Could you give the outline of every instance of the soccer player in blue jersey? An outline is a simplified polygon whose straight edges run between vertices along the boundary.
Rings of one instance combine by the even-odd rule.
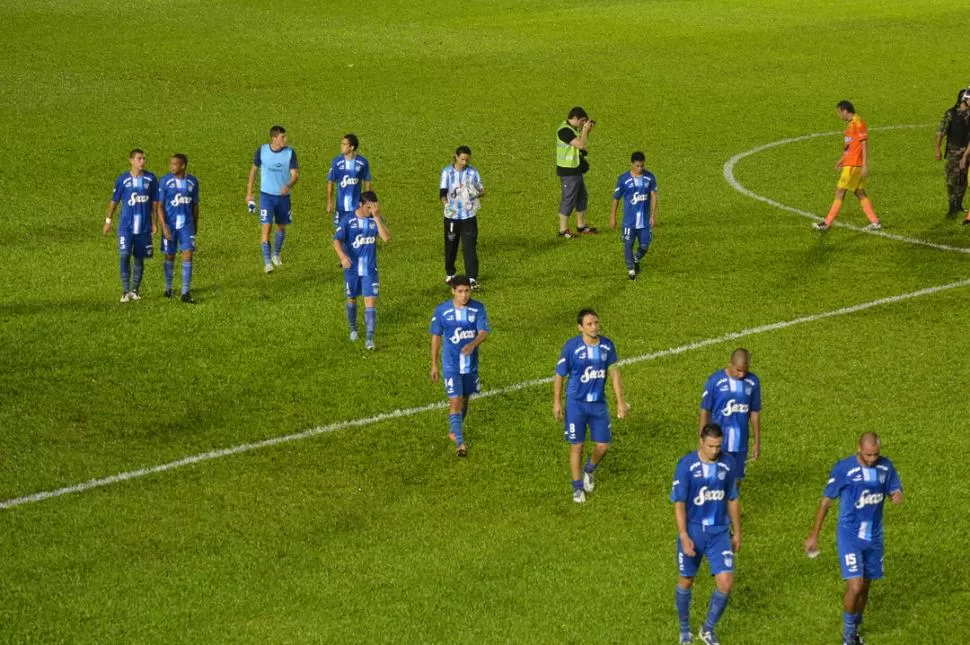
[[[342,219],[354,213],[359,203],[362,192],[371,191],[371,173],[368,159],[358,154],[359,140],[355,134],[348,133],[340,140],[340,155],[333,158],[327,179],[327,212],[333,214],[333,222],[335,229]],[[334,194],[336,188],[336,201]]]
[[[274,125],[270,130],[270,143],[263,144],[256,150],[248,179],[246,200],[250,212],[255,212],[256,204],[253,198],[253,191],[256,174],[260,173],[260,196],[259,209],[261,229],[261,246],[264,263],[264,272],[271,273],[275,266],[282,266],[281,252],[286,233],[286,226],[292,222],[291,200],[290,196],[291,190],[299,179],[299,167],[295,151],[287,145],[288,137],[286,129],[279,125]],[[275,221],[277,228],[273,250],[271,255],[269,242],[271,226]]]
[[[699,426],[702,430],[709,422],[717,423],[725,433],[723,450],[735,459],[737,470],[736,476],[739,487],[745,476],[746,464],[749,454],[749,426],[754,435],[754,442],[750,455],[753,462],[761,455],[761,424],[760,420],[761,398],[760,380],[750,369],[750,351],[739,347],[732,353],[729,365],[711,375],[706,381],[700,407]]]
[[[553,416],[558,421],[564,420],[564,437],[570,445],[570,464],[574,503],[586,502],[586,493],[592,492],[595,486],[594,473],[607,452],[612,438],[610,417],[605,394],[605,383],[608,375],[615,395],[618,419],[624,419],[629,409],[623,395],[622,380],[617,361],[616,345],[608,338],[600,335],[599,316],[591,309],[582,309],[576,318],[580,334],[565,343],[556,367],[553,383]],[[585,466],[582,464],[587,427],[595,446]],[[565,415],[563,415],[562,400],[563,382],[567,379]]]
[[[810,534],[804,543],[805,552],[813,558],[818,556],[818,538],[828,511],[834,500],[839,499],[839,522],[837,532],[837,543],[842,576],[847,581],[843,601],[844,612],[843,645],[859,645],[863,642],[859,634],[872,580],[882,579],[884,546],[882,521],[884,505],[887,498],[899,505],[903,499],[903,490],[899,476],[892,462],[880,454],[880,439],[874,432],[865,432],[859,439],[857,453],[837,462],[830,473]]]
[[[443,207],[444,219],[444,242],[446,275],[445,282],[449,284],[457,272],[455,265],[459,244],[463,247],[464,269],[471,282],[472,289],[478,289],[479,265],[477,251],[478,221],[476,216],[481,204],[480,199],[484,196],[485,189],[478,171],[475,167],[470,165],[471,149],[463,145],[456,149],[454,163],[443,169],[440,176],[439,195]]]
[[[382,216],[377,195],[372,191],[365,191],[361,196],[361,201],[355,212],[341,221],[333,236],[333,246],[344,269],[345,289],[347,299],[346,310],[350,331],[350,341],[358,340],[357,321],[357,297],[363,295],[365,306],[366,349],[375,350],[374,335],[376,324],[376,305],[379,289],[379,279],[377,263],[377,238],[386,243],[390,240],[390,233]]]
[[[442,378],[449,401],[449,417],[450,437],[455,443],[457,456],[462,457],[467,455],[463,429],[464,419],[467,415],[470,396],[479,392],[478,360],[478,348],[486,339],[490,331],[485,307],[481,302],[471,299],[471,281],[467,276],[455,275],[451,282],[453,298],[439,305],[435,310],[430,324],[431,344],[431,364],[430,377],[433,382]],[[439,353],[441,357],[441,369],[439,373]]]
[[[609,223],[612,230],[616,229],[618,204],[623,201],[623,213],[622,230],[625,260],[630,280],[635,280],[641,269],[641,261],[648,251],[652,238],[652,230],[655,225],[658,201],[656,177],[649,171],[645,169],[645,156],[643,152],[637,151],[631,154],[631,166],[629,171],[619,176],[615,188],[611,206]]]
[[[710,598],[707,617],[697,637],[707,645],[715,645],[719,643],[714,630],[726,607],[733,582],[734,558],[741,546],[741,525],[735,461],[731,456],[722,452],[723,431],[717,424],[709,423],[701,430],[698,449],[681,458],[676,467],[670,499],[673,503],[678,534],[677,551],[679,575],[675,597],[680,629],[680,644],[691,643],[691,630],[689,622],[692,587],[702,559],[706,558],[712,574],[715,578],[715,589]]]
[[[172,298],[172,292],[175,254],[178,250],[182,250],[182,276],[181,301],[190,304],[195,302],[190,291],[196,235],[198,229],[199,207],[199,183],[196,177],[187,173],[187,156],[178,152],[170,158],[169,173],[162,177],[159,183],[157,200],[161,211],[160,222],[163,230],[162,251],[164,256],[165,298]]]
[[[140,300],[139,292],[144,269],[144,259],[153,257],[152,234],[157,231],[158,209],[156,200],[158,181],[155,175],[145,170],[146,156],[142,149],[133,149],[129,155],[130,170],[123,173],[116,180],[111,200],[108,206],[103,231],[105,235],[111,230],[113,216],[120,202],[121,213],[118,229],[121,280],[122,286],[121,303]],[[134,271],[132,275],[131,260],[134,256]]]

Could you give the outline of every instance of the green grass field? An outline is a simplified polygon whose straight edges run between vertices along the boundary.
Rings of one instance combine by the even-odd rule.
[[[746,1],[391,3],[81,2],[1,0],[0,184],[6,205],[0,223],[0,502],[213,451],[445,401],[442,387],[428,381],[428,319],[444,298],[437,177],[458,144],[468,144],[489,191],[480,218],[483,292],[494,332],[481,351],[486,393],[550,375],[579,308],[593,305],[623,358],[643,357],[622,368],[632,415],[614,424],[615,442],[587,505],[572,504],[562,427],[553,420],[547,382],[474,400],[467,427],[471,456],[454,458],[442,408],[408,414],[0,510],[0,641],[40,643],[372,643],[675,643],[675,527],[667,496],[676,459],[695,447],[696,408],[704,381],[739,344],[750,348],[764,387],[764,453],[744,485],[744,538],[730,606],[717,632],[726,645],[840,643],[842,593],[830,514],[817,561],[800,553],[830,466],[853,450],[859,432],[878,431],[908,490],[905,504],[887,509],[886,579],[874,584],[864,629],[869,645],[963,642],[970,591],[964,537],[970,488],[960,466],[970,340],[964,329],[970,284],[653,357],[656,352],[967,279],[968,254],[837,228],[820,237],[807,219],[738,193],[722,176],[731,156],[782,139],[842,130],[833,104],[848,97],[872,127],[870,195],[891,234],[955,248],[970,247],[970,229],[947,219],[942,164],[932,160],[934,127],[968,77],[956,44],[964,40],[965,6],[946,0],[871,3]],[[134,146],[147,150],[150,170],[163,175],[170,153],[185,152],[203,188],[193,307],[162,299],[162,258],[150,260],[140,302],[120,306],[116,238],[99,234],[111,188]],[[643,149],[661,186],[659,224],[639,282],[627,282],[618,233],[557,241],[553,133],[571,106],[584,105],[599,123],[591,138],[590,220],[605,229],[612,185],[634,149]],[[326,170],[344,132],[359,134],[394,240],[382,249],[377,352],[347,342],[342,290],[324,208]],[[822,216],[831,201],[841,141],[837,133],[770,148],[738,161],[734,175],[750,192]],[[285,125],[302,166],[282,269],[263,275],[256,220],[245,212],[245,184],[253,151],[276,121]],[[694,589],[694,624],[701,622],[713,583],[703,574]],[[866,220],[851,198],[839,221],[861,226]]]

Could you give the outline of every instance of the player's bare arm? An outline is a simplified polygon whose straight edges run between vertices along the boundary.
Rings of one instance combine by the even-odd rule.
[[[674,507],[675,519],[682,550],[686,556],[693,557],[696,555],[695,546],[688,534],[687,530],[686,509],[686,504],[683,502],[675,502]]]
[[[563,384],[564,378],[558,374],[555,374],[553,378],[553,416],[558,421],[562,421],[562,405],[561,401]]]
[[[732,527],[732,549],[736,555],[741,549],[741,532],[740,509],[740,505],[737,498],[736,499],[727,501],[727,508]]]
[[[430,377],[432,382],[437,382],[439,378],[439,370],[438,366],[442,340],[441,336],[433,334],[431,336],[431,362]]]
[[[337,254],[342,267],[346,269],[352,268],[353,264],[350,258],[345,252],[341,243],[339,240],[333,240],[333,246]]]
[[[382,241],[386,243],[390,241],[391,237],[390,231],[387,227],[383,217],[381,214],[379,205],[375,205],[372,215],[377,226],[378,230],[378,234]]]
[[[254,196],[253,192],[255,181],[256,176],[259,170],[258,166],[253,165],[250,170],[247,185],[247,189],[245,201],[249,204],[249,203],[254,201]]]
[[[290,169],[290,181],[285,184],[280,191],[280,195],[289,195],[292,188],[298,181],[299,179],[299,174],[298,170],[294,168],[295,169]]]
[[[118,206],[118,202],[111,201],[107,208],[105,220],[103,227],[103,235],[105,235],[111,230],[112,224],[112,220]]]
[[[617,402],[617,416],[620,420],[625,418],[630,408],[629,404],[624,400],[622,378],[619,368],[615,364],[610,366],[608,372]]]
[[[327,184],[326,211],[328,214],[332,214],[335,208],[334,195],[334,189],[335,183],[332,181],[328,181]]]
[[[468,356],[472,354],[476,348],[484,342],[488,335],[488,333],[480,330],[474,339],[463,347],[461,351],[463,355]]]
[[[812,530],[810,534],[804,543],[804,548],[807,553],[812,553],[818,551],[817,541],[828,511],[832,503],[831,499],[823,496],[816,514]]]
[[[617,212],[619,200],[613,199],[611,204],[609,220],[609,225],[612,230],[616,230],[617,224]]]
[[[749,416],[751,426],[754,436],[754,445],[751,455],[751,459],[754,461],[758,460],[761,454],[761,432],[760,411],[752,411]]]
[[[656,227],[656,216],[658,208],[658,195],[655,189],[651,194],[651,207],[649,223],[651,228]]]

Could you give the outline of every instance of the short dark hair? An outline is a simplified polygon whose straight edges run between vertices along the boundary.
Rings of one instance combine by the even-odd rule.
[[[378,203],[378,197],[375,191],[364,191],[361,195],[361,203]]]
[[[347,133],[349,134],[345,134],[343,138],[346,139],[355,151],[359,148],[359,141],[358,136],[352,133]]]
[[[841,100],[843,101],[838,102],[836,106],[837,110],[844,110],[850,113],[855,114],[855,109],[853,105],[850,101],[846,100]]]
[[[182,153],[176,153],[172,155],[172,158],[179,159],[185,167],[186,166],[188,165],[188,159],[186,155]]]
[[[645,162],[645,154],[640,151],[636,151],[631,154],[631,159],[630,157],[631,162]]]
[[[737,348],[732,352],[731,357],[731,362],[732,364],[739,358],[744,360],[745,364],[750,364],[751,359],[751,355],[750,351],[744,348]]]
[[[568,114],[567,119],[578,118],[588,118],[588,114],[583,107],[578,106],[571,109]]]
[[[453,288],[460,286],[471,286],[471,282],[470,278],[464,275],[454,275],[449,282],[449,285]]]
[[[131,159],[137,154],[140,154],[145,155],[144,150],[137,148],[130,150],[130,152],[128,158]]]
[[[283,126],[279,125],[273,125],[270,129],[270,137],[273,138],[281,134],[285,134],[286,130]]]
[[[585,308],[580,310],[577,316],[577,324],[582,325],[585,317],[588,315],[592,315],[598,317],[596,311],[590,308]]]
[[[472,152],[469,146],[461,145],[456,148],[455,155],[456,157],[462,154],[467,154],[471,157]]]
[[[710,438],[723,438],[723,431],[720,425],[713,423],[707,423],[702,429],[700,435],[701,439]]]

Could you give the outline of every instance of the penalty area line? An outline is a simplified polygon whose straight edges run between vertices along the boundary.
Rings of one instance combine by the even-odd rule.
[[[368,417],[334,423],[291,434],[192,455],[174,461],[95,479],[64,487],[35,493],[2,501],[0,505],[1,510],[104,487],[143,477],[213,460],[293,442],[353,427],[361,427],[447,408],[447,401],[397,410]],[[970,279],[927,288],[815,314],[749,328],[694,342],[620,360],[617,365],[630,365],[655,360],[746,337],[854,313],[946,291],[970,286]],[[552,382],[552,377],[542,377],[483,392],[473,398],[479,399],[505,395]]]

